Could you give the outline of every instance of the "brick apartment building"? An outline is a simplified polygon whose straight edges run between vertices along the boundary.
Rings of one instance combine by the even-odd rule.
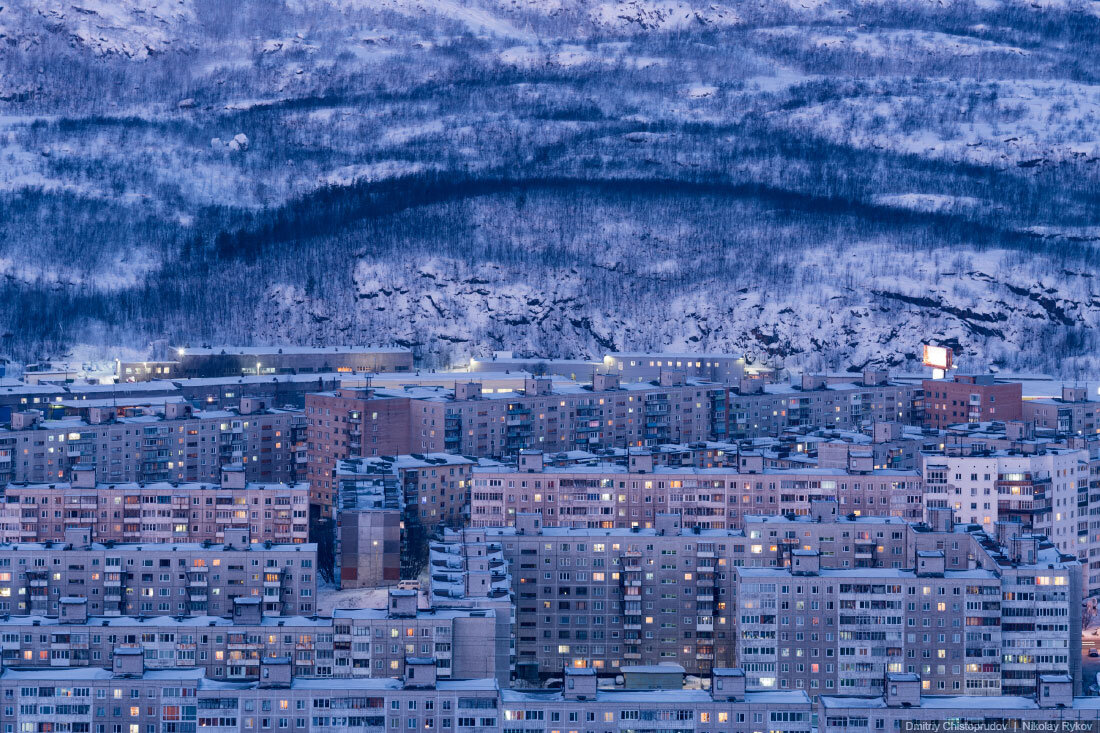
[[[933,428],[944,429],[953,424],[996,420],[1001,421],[1019,420],[1022,415],[1022,383],[996,379],[992,374],[954,374],[951,379],[923,380],[925,425]]]

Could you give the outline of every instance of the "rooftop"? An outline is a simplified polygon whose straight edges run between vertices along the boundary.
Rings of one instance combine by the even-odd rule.
[[[282,345],[278,346],[236,346],[227,345],[208,347],[180,347],[175,350],[181,356],[237,355],[242,356],[286,355],[359,354],[412,354],[411,350],[403,347],[336,346],[320,347]]]

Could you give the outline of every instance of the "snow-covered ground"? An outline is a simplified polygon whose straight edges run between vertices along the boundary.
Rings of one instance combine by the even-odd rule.
[[[957,342],[960,355],[1055,370],[1093,364],[1100,298],[1089,253],[1100,239],[1094,195],[1100,152],[1100,88],[1087,73],[1097,45],[1084,33],[1057,33],[1059,12],[1084,28],[1099,2],[999,0],[974,4],[844,0],[365,0],[242,0],[240,7],[204,0],[16,0],[0,4],[0,204],[0,285],[41,296],[8,298],[6,331],[56,330],[52,349],[113,332],[112,319],[134,325],[135,344],[185,331],[190,339],[333,342],[383,333],[439,358],[490,344],[554,356],[587,356],[614,347],[743,350],[800,365],[842,368],[903,357],[929,338]],[[420,174],[427,182],[380,220],[351,198],[331,210],[341,225],[319,244],[307,241],[330,222],[303,223],[327,199]],[[436,182],[482,176],[533,189],[553,180],[557,198],[454,192],[430,204]],[[27,329],[24,306],[48,312],[51,329]],[[235,234],[255,226],[255,247],[237,252]],[[186,294],[157,300],[171,282],[185,283]],[[722,218],[744,204],[745,218]]]
[[[386,609],[388,605],[388,593],[390,589],[386,587],[378,588],[348,589],[339,590],[330,584],[324,584],[319,587],[319,597],[317,605],[317,611],[319,615],[331,615],[333,609]],[[426,595],[422,592],[419,597],[419,607],[424,608],[429,607]]]

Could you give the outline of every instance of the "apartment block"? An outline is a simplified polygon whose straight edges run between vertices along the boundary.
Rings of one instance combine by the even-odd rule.
[[[622,665],[678,664],[693,675],[731,664],[733,658],[733,576],[729,571],[730,544],[745,544],[742,533],[719,530],[684,530],[677,515],[661,514],[654,529],[590,529],[541,527],[537,515],[520,515],[519,527],[484,529],[490,542],[500,542],[512,574],[516,608],[516,674],[529,678],[552,675],[564,668],[591,668],[600,673],[615,674]]]
[[[1090,388],[1082,386],[1063,386],[1060,398],[1044,398],[1024,400],[1022,404],[1022,420],[1034,423],[1037,427],[1052,430],[1059,434],[1094,435],[1100,432],[1100,401],[1090,398]]]
[[[454,608],[493,611],[496,627],[492,647],[497,669],[515,672],[515,638],[516,610],[512,588],[512,577],[502,544],[497,540],[488,538],[484,530],[467,528],[458,530],[445,529],[440,539],[431,541],[428,560],[429,584],[428,595],[431,604]]]
[[[1034,695],[1039,674],[1058,674],[1069,670],[1077,685],[1080,679],[1080,565],[1039,536],[1016,534],[1016,530],[998,540],[979,532],[969,533],[973,565],[963,570],[947,570],[943,551],[917,550],[912,569],[881,568],[827,569],[818,550],[794,550],[788,569],[737,568],[737,657],[747,673],[750,686],[775,689],[806,689],[813,698],[834,693],[880,695],[886,673],[919,674],[923,691],[944,695]]]
[[[434,659],[437,676],[456,679],[495,678],[500,684],[507,685],[510,675],[506,637],[501,650],[500,625],[494,609],[471,609],[447,607],[417,608],[418,594],[412,590],[393,589],[389,593],[387,609],[336,609],[333,613],[337,672],[348,673],[348,665],[353,676],[398,677],[407,675],[409,659],[420,658]]]
[[[335,578],[339,588],[365,588],[397,585],[402,578],[403,560],[406,554],[406,540],[416,540],[411,526],[406,532],[402,525],[406,510],[404,495],[395,472],[380,470],[374,463],[355,458],[338,462],[335,471],[337,486],[334,539]]]
[[[949,379],[923,381],[925,425],[942,430],[952,424],[996,420],[1006,421],[1022,419],[1022,383],[996,379],[992,374],[956,374]]]
[[[217,481],[220,469],[227,464],[241,464],[249,481],[293,482],[302,476],[305,456],[299,445],[300,411],[267,408],[263,402],[245,397],[234,410],[195,410],[185,402],[168,402],[161,406],[120,411],[112,406],[82,407],[77,414],[55,419],[44,419],[41,409],[13,413],[9,428],[0,430],[0,482],[43,483],[62,480],[77,466],[94,466],[98,482]]]
[[[894,421],[910,424],[919,423],[922,415],[922,390],[919,386],[890,382],[885,373],[868,371],[851,382],[835,382],[824,376],[804,375],[792,384],[772,384],[756,379],[743,381],[729,394],[729,439],[776,436],[789,429],[804,426],[849,430],[857,429],[865,423]]]
[[[1045,535],[1063,552],[1086,557],[1089,543],[1089,452],[1083,449],[1044,448],[1029,452],[1010,450],[980,450],[974,445],[964,452],[922,453],[925,507],[951,507],[961,521],[979,524],[989,529],[999,520],[1017,521],[1034,531]]]
[[[140,654],[119,654],[112,669],[85,670],[73,679],[71,670],[5,670],[0,676],[0,705],[12,731],[56,729],[60,721],[69,731],[92,730],[102,724],[105,730],[166,731],[170,733],[199,729],[231,733],[270,729],[309,733],[326,733],[330,731],[433,730],[486,733],[523,730],[538,733],[567,730],[588,733],[604,733],[609,730],[673,730],[685,733],[748,733],[759,730],[810,733],[813,707],[803,692],[759,692],[744,690],[744,675],[738,669],[716,670],[710,690],[657,689],[636,691],[602,689],[589,670],[567,670],[561,691],[534,692],[501,690],[494,680],[440,680],[432,658],[409,658],[405,678],[326,680],[294,677],[289,658],[263,659],[258,682],[229,684],[205,677],[200,670],[145,670]]]
[[[519,456],[517,466],[480,466],[473,469],[470,516],[473,527],[512,526],[518,513],[539,513],[544,527],[614,528],[652,527],[656,514],[670,512],[682,515],[685,526],[713,529],[739,528],[746,514],[807,514],[814,499],[836,499],[842,512],[865,516],[895,516],[917,521],[923,514],[922,478],[917,471],[871,469],[868,461],[863,471],[837,468],[764,469],[762,455],[740,454],[737,466],[707,469],[655,466],[652,455],[632,451],[626,465],[546,466],[541,454],[529,451]]]
[[[333,474],[337,461],[366,456],[409,454],[421,449],[420,443],[413,443],[410,425],[410,406],[408,397],[391,396],[387,393],[366,389],[344,389],[307,395],[305,409],[307,428],[308,479],[312,494],[312,502],[322,514],[330,512],[336,492],[336,481]]]
[[[456,384],[453,400],[426,401],[418,420],[444,429],[444,449],[448,452],[491,457],[511,456],[524,449],[561,450],[590,450],[618,447],[724,439],[727,429],[727,387],[684,377],[682,373],[664,371],[655,382],[622,382],[617,374],[597,374],[590,385],[555,384],[548,378],[528,378],[523,395],[483,394],[480,383]]]
[[[112,667],[115,649],[139,649],[149,669],[202,669],[207,678],[231,681],[258,681],[263,658],[290,657],[296,677],[402,677],[409,652],[434,656],[439,678],[474,679],[493,677],[507,685],[509,672],[506,656],[502,667],[495,666],[500,660],[484,651],[493,644],[497,626],[493,611],[442,608],[416,609],[416,594],[406,597],[396,591],[384,609],[335,610],[332,616],[264,616],[259,605],[246,598],[234,599],[232,616],[87,616],[87,598],[63,598],[59,616],[8,616],[0,620],[0,643],[3,667],[60,668]]]
[[[43,484],[10,484],[0,490],[0,542],[64,542],[73,528],[87,528],[94,542],[203,542],[224,543],[238,530],[248,531],[251,542],[303,543],[308,540],[309,489],[306,484],[263,484],[246,482],[241,464],[223,466],[219,483],[96,483],[93,467],[78,465],[72,472],[71,482]]]
[[[979,725],[988,729],[1013,730],[1046,730],[1053,726],[1063,730],[1082,730],[1095,728],[1100,721],[1100,697],[1074,697],[1075,688],[1072,678],[1065,674],[1041,674],[1037,681],[1035,695],[1003,695],[994,699],[966,696],[923,695],[923,682],[918,674],[892,673],[887,675],[884,695],[871,697],[849,697],[822,695],[817,707],[818,729],[819,733],[847,733],[853,730],[903,730],[905,725],[914,730],[932,730],[931,726],[942,725],[943,721],[960,721],[961,725]]]
[[[824,566],[837,569],[871,567],[903,568],[910,565],[916,548],[915,525],[900,517],[871,517],[838,514],[838,504],[831,500],[812,501],[810,515],[749,515],[744,518],[743,533],[747,546],[740,556],[731,557],[732,565],[748,567],[789,567],[795,552],[817,551]],[[954,565],[960,565],[960,558],[956,555]]]
[[[234,599],[241,598],[260,605],[264,614],[279,615],[313,614],[317,597],[316,544],[251,545],[248,530],[237,531],[235,541],[220,546],[212,543],[176,543],[136,544],[92,543],[88,529],[70,529],[65,543],[21,543],[0,545],[0,613],[19,615],[59,615],[62,598],[86,598],[91,615],[224,615],[232,613]]]

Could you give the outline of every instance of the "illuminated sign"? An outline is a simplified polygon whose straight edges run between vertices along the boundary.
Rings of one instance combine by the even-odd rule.
[[[925,344],[923,348],[923,364],[934,369],[948,370],[952,367],[953,357],[953,352],[951,348],[934,346]]]
[[[933,369],[933,378],[938,379],[942,379],[953,366],[953,350],[948,347],[942,347],[929,345],[925,344],[923,348],[923,364]]]

